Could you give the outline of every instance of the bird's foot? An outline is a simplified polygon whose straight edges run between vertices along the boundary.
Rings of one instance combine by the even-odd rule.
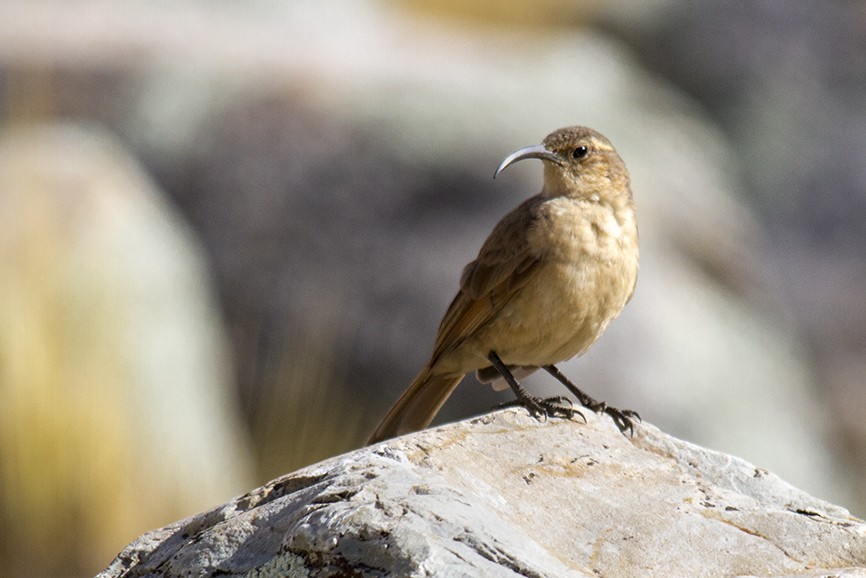
[[[630,410],[621,410],[602,403],[603,407],[599,410],[593,410],[599,413],[604,413],[610,416],[621,433],[625,435],[627,430],[630,437],[634,437],[634,420],[642,421],[640,416],[636,411]]]
[[[544,421],[550,417],[561,417],[570,419],[577,415],[585,419],[582,413],[573,407],[570,400],[561,396],[546,398],[541,398],[533,396],[526,396],[525,398],[515,400],[517,404],[521,405],[527,409],[533,417],[540,421]],[[568,406],[563,404],[568,401]]]
[[[527,394],[511,401],[498,405],[497,408],[501,408],[519,406],[526,408],[532,416],[541,421],[543,421],[550,417],[562,417],[568,419],[578,416],[586,421],[584,415],[578,410],[573,407],[572,401],[568,398],[563,396],[559,396],[547,398],[540,398],[533,396]]]
[[[620,431],[624,434],[628,431],[632,438],[634,434],[634,420],[643,421],[637,411],[627,409],[621,410],[615,407],[609,406],[604,402],[598,402],[590,398],[590,404],[584,404],[584,406],[598,414],[604,413],[610,416]]]
[[[488,358],[493,366],[507,382],[515,394],[517,399],[510,403],[525,407],[535,419],[543,421],[550,417],[560,417],[571,418],[578,414],[583,419],[583,414],[573,408],[571,401],[564,397],[540,398],[531,395],[524,389],[495,352],[490,352]],[[563,405],[567,402],[568,406]]]
[[[581,390],[573,383],[553,365],[550,365],[543,368],[568,388],[570,392],[574,394],[582,405],[587,408],[598,414],[603,413],[610,416],[621,433],[625,435],[634,436],[634,420],[642,421],[640,415],[635,411],[626,409],[622,410],[608,405],[604,402],[599,402]]]

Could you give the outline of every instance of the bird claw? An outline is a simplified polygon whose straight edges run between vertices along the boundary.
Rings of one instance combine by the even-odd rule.
[[[598,414],[604,413],[610,416],[621,433],[633,437],[634,433],[634,420],[642,421],[640,415],[636,412],[632,410],[622,410],[609,406],[603,401],[599,402],[581,390],[553,365],[548,365],[543,367],[544,369],[564,385],[568,390],[576,396],[580,404]]]
[[[610,416],[621,433],[630,437],[634,437],[634,420],[642,421],[639,414],[635,411],[631,410],[620,410],[616,408],[608,406],[604,406],[602,412]],[[629,434],[626,434],[626,430],[628,430]]]
[[[559,396],[547,398],[539,398],[532,396],[528,396],[520,398],[494,406],[498,409],[519,406],[526,408],[529,413],[539,421],[546,422],[549,417],[562,417],[568,419],[578,416],[586,422],[586,418],[583,413],[575,408],[572,400],[564,396]],[[622,410],[608,405],[604,402],[599,402],[585,407],[596,413],[609,415],[621,433],[630,437],[634,437],[634,420],[643,421],[636,411],[626,409]]]
[[[585,420],[584,415],[578,410],[574,409],[572,401],[568,398],[563,396],[559,396],[547,398],[539,398],[527,395],[527,396],[496,406],[500,408],[507,407],[522,406],[536,419],[543,422],[552,417],[562,417],[568,419],[578,416]],[[563,405],[567,402],[568,406]]]

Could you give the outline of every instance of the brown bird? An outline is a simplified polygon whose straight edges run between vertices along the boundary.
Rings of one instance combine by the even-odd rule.
[[[609,414],[621,431],[632,430],[636,412],[609,407],[582,392],[553,365],[585,352],[622,310],[633,294],[638,272],[638,230],[628,171],[609,140],[592,129],[575,126],[557,130],[546,137],[541,145],[522,148],[505,158],[494,174],[494,178],[509,165],[531,157],[543,160],[544,178],[542,191],[519,205],[496,225],[475,259],[463,271],[458,292],[442,320],[431,358],[370,436],[368,444],[427,427],[464,376],[475,370],[480,382],[492,382],[495,389],[511,386],[519,403],[537,417],[583,415],[563,403],[567,398],[540,399],[529,394],[516,380],[542,367],[569,389],[584,407]]]

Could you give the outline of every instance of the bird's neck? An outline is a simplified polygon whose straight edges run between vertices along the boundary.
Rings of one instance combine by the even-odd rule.
[[[631,198],[628,180],[619,179],[606,175],[583,175],[578,183],[566,173],[545,162],[544,175],[544,183],[541,195],[548,198],[564,197],[599,204],[608,205],[615,209],[623,208],[631,205]]]
[[[568,178],[564,173],[548,163],[544,163],[544,172],[543,187],[541,194],[545,197],[551,198],[567,196],[572,196],[571,192],[575,187],[575,183]]]

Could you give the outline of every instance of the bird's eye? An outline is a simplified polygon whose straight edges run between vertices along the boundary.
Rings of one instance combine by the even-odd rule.
[[[579,145],[581,146],[576,147],[572,153],[572,157],[575,159],[581,159],[587,156],[589,152],[589,148],[583,145]]]

